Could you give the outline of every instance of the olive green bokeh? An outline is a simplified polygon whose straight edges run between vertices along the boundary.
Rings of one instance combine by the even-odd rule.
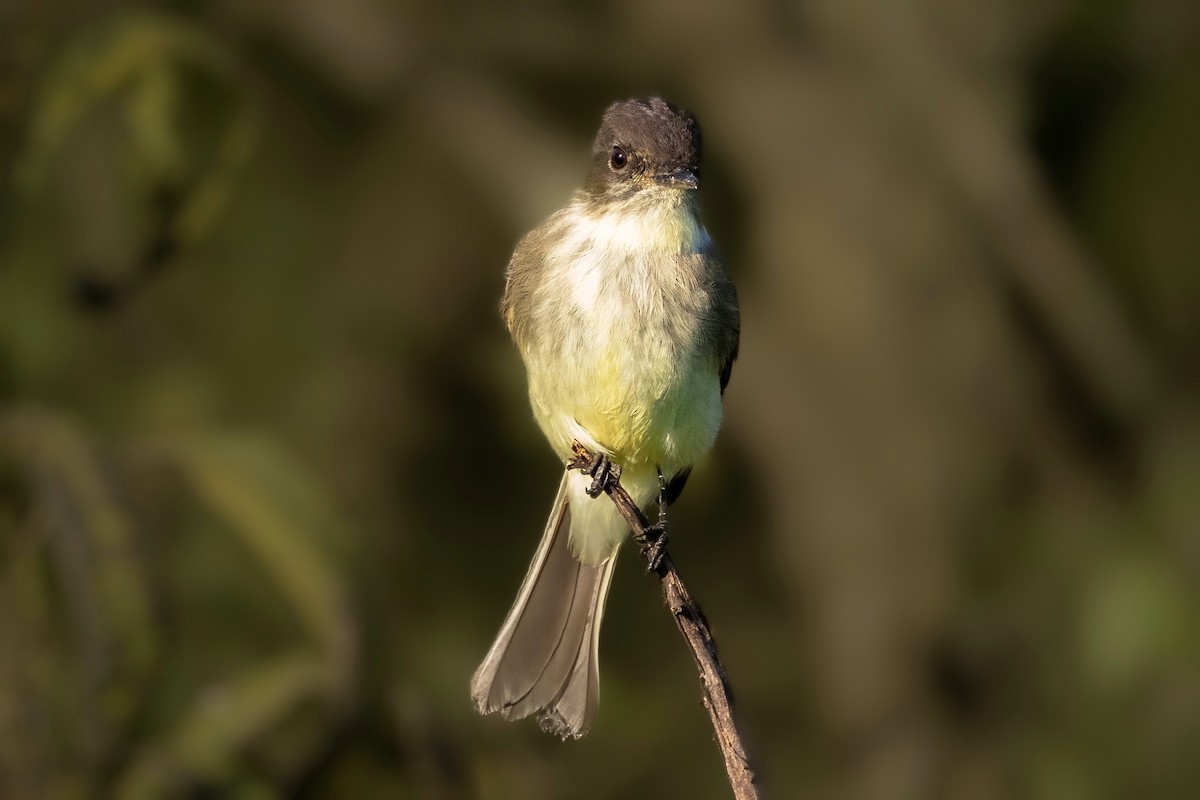
[[[659,92],[694,110],[705,127],[705,213],[742,295],[743,337],[717,451],[697,469],[674,515],[673,555],[710,619],[739,700],[738,713],[768,795],[776,797],[1188,797],[1200,780],[1200,313],[1200,14],[1185,3],[942,4],[617,2],[589,7],[349,2],[13,3],[0,12],[0,764],[0,797],[717,798],[729,796],[690,662],[651,580],[623,558],[606,618],[600,721],[586,740],[563,744],[535,728],[474,715],[466,685],[514,595],[557,483],[557,466],[526,408],[522,370],[495,311],[514,240],[561,204],[585,173],[588,143],[604,106],[615,98]]]

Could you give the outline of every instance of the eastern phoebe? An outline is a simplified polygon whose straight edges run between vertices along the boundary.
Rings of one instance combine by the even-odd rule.
[[[671,502],[680,492],[693,464],[711,448],[721,421],[721,400],[739,344],[739,315],[736,294],[696,213],[701,138],[694,116],[657,97],[615,103],[606,110],[595,142],[587,182],[569,204],[519,240],[508,267],[501,313],[527,367],[530,399],[537,422],[560,458],[570,459],[575,439],[594,454],[605,454],[622,467],[620,480],[639,507],[660,495],[660,472],[670,480],[659,502]],[[473,677],[470,690],[478,711],[518,719],[536,713],[543,729],[565,738],[583,736],[593,723],[598,703],[598,635],[616,554],[630,530],[609,500],[589,497],[590,478],[570,470],[563,477],[543,537],[515,601],[491,649]]]

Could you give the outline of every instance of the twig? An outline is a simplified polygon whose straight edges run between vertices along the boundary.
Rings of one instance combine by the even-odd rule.
[[[663,547],[661,559],[655,571],[661,582],[664,599],[692,652],[702,685],[704,705],[708,711],[725,764],[727,775],[736,800],[756,800],[759,796],[754,774],[732,714],[733,693],[718,655],[716,645],[705,617],[698,603],[694,601],[676,570],[669,553]],[[651,543],[646,533],[651,524],[614,475],[603,483],[603,488],[629,525],[636,540],[646,553]],[[597,458],[576,441],[572,448],[575,456],[567,465],[567,469],[578,469],[587,473],[593,473]]]

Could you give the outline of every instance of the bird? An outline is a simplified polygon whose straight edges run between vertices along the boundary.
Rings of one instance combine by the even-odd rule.
[[[661,512],[678,497],[694,464],[712,448],[722,419],[722,400],[739,347],[740,317],[736,290],[698,214],[702,133],[694,115],[656,96],[615,102],[604,111],[592,148],[587,179],[568,204],[519,239],[507,267],[500,314],[524,362],[533,417],[558,457],[569,461],[575,443],[619,467],[620,482],[640,508],[657,498]],[[599,701],[599,632],[619,547],[630,528],[586,473],[565,470],[543,534],[515,601],[487,655],[470,681],[475,709],[512,720],[536,715],[543,729],[564,739],[582,737],[594,725]]]

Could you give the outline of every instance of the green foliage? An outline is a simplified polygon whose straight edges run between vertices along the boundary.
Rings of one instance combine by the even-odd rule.
[[[224,518],[298,613],[319,651],[329,660],[331,689],[344,681],[350,644],[339,577],[330,564],[329,541],[339,534],[335,515],[318,484],[267,442],[259,439],[204,437],[163,447],[164,454],[178,463],[199,499]]]
[[[9,689],[0,719],[0,739],[6,743],[2,774],[15,794],[53,795],[87,785],[97,774],[112,774],[117,796],[132,798],[170,796],[189,786],[237,784],[244,760],[267,737],[284,740],[282,776],[295,769],[321,741],[295,732],[313,726],[312,708],[324,719],[336,718],[345,701],[354,657],[354,633],[337,564],[345,532],[319,484],[273,444],[261,438],[212,435],[137,446],[135,459],[183,475],[183,484],[169,494],[187,506],[193,503],[222,524],[207,527],[203,536],[231,536],[300,624],[296,641],[280,650],[253,647],[233,660],[244,665],[226,672],[162,662],[162,645],[173,638],[153,609],[164,604],[185,615],[213,614],[201,604],[179,606],[178,589],[154,576],[147,551],[163,546],[152,541],[167,532],[138,524],[125,496],[136,468],[128,458],[104,457],[73,425],[45,412],[19,411],[0,417],[0,452],[7,453],[3,540],[9,550],[4,561],[5,654],[0,669]],[[206,676],[165,716],[154,709],[172,690],[156,673],[164,667]],[[39,658],[26,662],[32,643]],[[214,643],[239,649],[244,642]]]
[[[116,796],[129,799],[159,797],[175,794],[183,787],[201,785],[237,785],[242,760],[260,739],[277,736],[282,726],[313,698],[321,698],[328,693],[329,670],[325,660],[309,652],[301,651],[274,658],[262,658],[231,677],[218,688],[208,689],[159,740],[141,748],[134,761],[118,782]],[[310,755],[302,750],[299,756]]]
[[[35,192],[44,185],[53,160],[86,117],[105,105],[118,106],[131,144],[126,164],[140,192],[186,191],[187,202],[172,219],[172,233],[185,243],[194,242],[208,230],[255,146],[259,122],[253,99],[237,84],[241,73],[235,56],[200,27],[166,16],[143,12],[123,15],[70,43],[42,83],[28,126],[28,145],[17,164],[16,181],[25,192]],[[204,91],[228,94],[228,98],[203,98],[209,110],[201,120],[191,106]]]

